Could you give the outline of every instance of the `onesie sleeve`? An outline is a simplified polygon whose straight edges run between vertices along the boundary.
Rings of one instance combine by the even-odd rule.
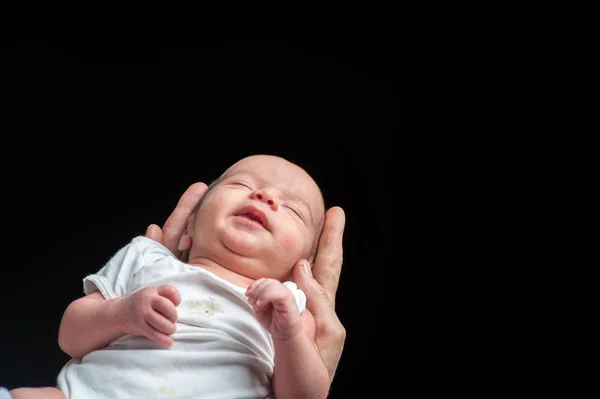
[[[87,295],[97,290],[99,290],[105,299],[112,299],[124,296],[128,294],[129,282],[132,276],[142,264],[140,253],[139,237],[136,237],[128,244],[117,251],[112,257],[97,273],[86,276],[83,280],[83,291]]]

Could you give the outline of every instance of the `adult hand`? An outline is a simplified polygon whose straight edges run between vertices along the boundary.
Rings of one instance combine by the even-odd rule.
[[[164,224],[162,230],[157,224],[152,224],[147,228],[145,236],[159,242],[169,249],[178,259],[181,255],[181,251],[178,248],[179,241],[182,235],[186,225],[187,218],[193,208],[204,194],[207,189],[207,184],[200,182],[191,185],[180,198],[174,210]]]
[[[328,370],[332,382],[343,350],[346,335],[346,331],[335,311],[335,296],[339,282],[343,260],[343,235],[345,224],[345,214],[342,208],[336,206],[329,209],[326,213],[324,228],[319,241],[318,250],[312,270],[306,260],[300,260],[294,267],[294,282],[305,292],[307,300],[306,306],[311,312],[315,318],[316,330],[315,340],[322,359]]]

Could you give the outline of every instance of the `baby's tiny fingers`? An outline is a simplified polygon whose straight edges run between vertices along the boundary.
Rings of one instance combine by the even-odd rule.
[[[170,321],[175,322],[178,320],[178,316],[177,309],[173,303],[169,299],[159,296],[153,297],[152,305],[152,309],[160,314]]]
[[[291,291],[280,283],[278,284],[274,282],[266,286],[261,292],[257,300],[256,305],[260,307],[266,306],[271,303],[276,309],[284,309],[293,304],[295,304],[295,300]]]
[[[161,333],[148,324],[144,336],[149,339],[156,343],[165,348],[169,348],[173,345],[174,341],[171,337],[165,334]]]
[[[267,279],[263,278],[261,278],[256,280],[247,288],[246,295],[249,297],[256,297],[257,293],[260,291],[260,287],[265,283]]]
[[[166,318],[158,312],[151,312],[146,316],[146,320],[149,325],[159,332],[165,334],[170,335],[176,332],[176,324]]]

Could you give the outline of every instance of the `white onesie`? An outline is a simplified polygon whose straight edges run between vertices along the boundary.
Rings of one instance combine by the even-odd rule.
[[[180,261],[164,246],[144,236],[138,236],[118,251],[99,272],[84,278],[84,292],[88,294],[98,289],[106,299],[118,298],[150,285],[170,284],[177,288],[181,296],[181,303],[178,307],[177,331],[171,336],[175,344],[166,350],[147,338],[129,335],[125,335],[102,349],[93,351],[81,358],[70,360],[58,374],[57,386],[68,399],[172,398],[272,398],[271,381],[274,362],[274,346],[269,333],[258,322],[245,295],[245,289],[234,285],[200,267],[191,266]],[[294,292],[300,312],[305,309],[305,295],[292,282],[285,282],[286,286]]]

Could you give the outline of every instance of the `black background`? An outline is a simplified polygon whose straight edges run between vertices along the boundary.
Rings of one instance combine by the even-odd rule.
[[[73,41],[17,41],[4,49],[4,90],[2,150],[4,252],[2,280],[2,338],[0,342],[0,385],[8,387],[53,385],[60,369],[69,358],[56,345],[61,314],[70,302],[82,295],[82,277],[97,270],[119,248],[152,223],[162,225],[187,187],[195,181],[209,182],[239,158],[256,152],[281,155],[305,167],[322,186],[328,206],[339,205],[345,210],[344,265],[337,298],[337,312],[348,333],[346,344],[330,396],[340,398],[356,392],[380,393],[399,383],[424,391],[429,388],[419,386],[441,363],[429,364],[431,349],[444,339],[420,323],[432,314],[413,316],[431,299],[418,288],[443,279],[426,260],[441,252],[425,248],[440,231],[432,228],[432,214],[440,212],[436,196],[447,195],[439,185],[431,197],[432,180],[423,178],[432,167],[430,152],[443,147],[446,140],[427,131],[427,93],[418,60],[403,56],[403,49],[391,40],[325,41],[287,40],[191,41],[187,43]]]

